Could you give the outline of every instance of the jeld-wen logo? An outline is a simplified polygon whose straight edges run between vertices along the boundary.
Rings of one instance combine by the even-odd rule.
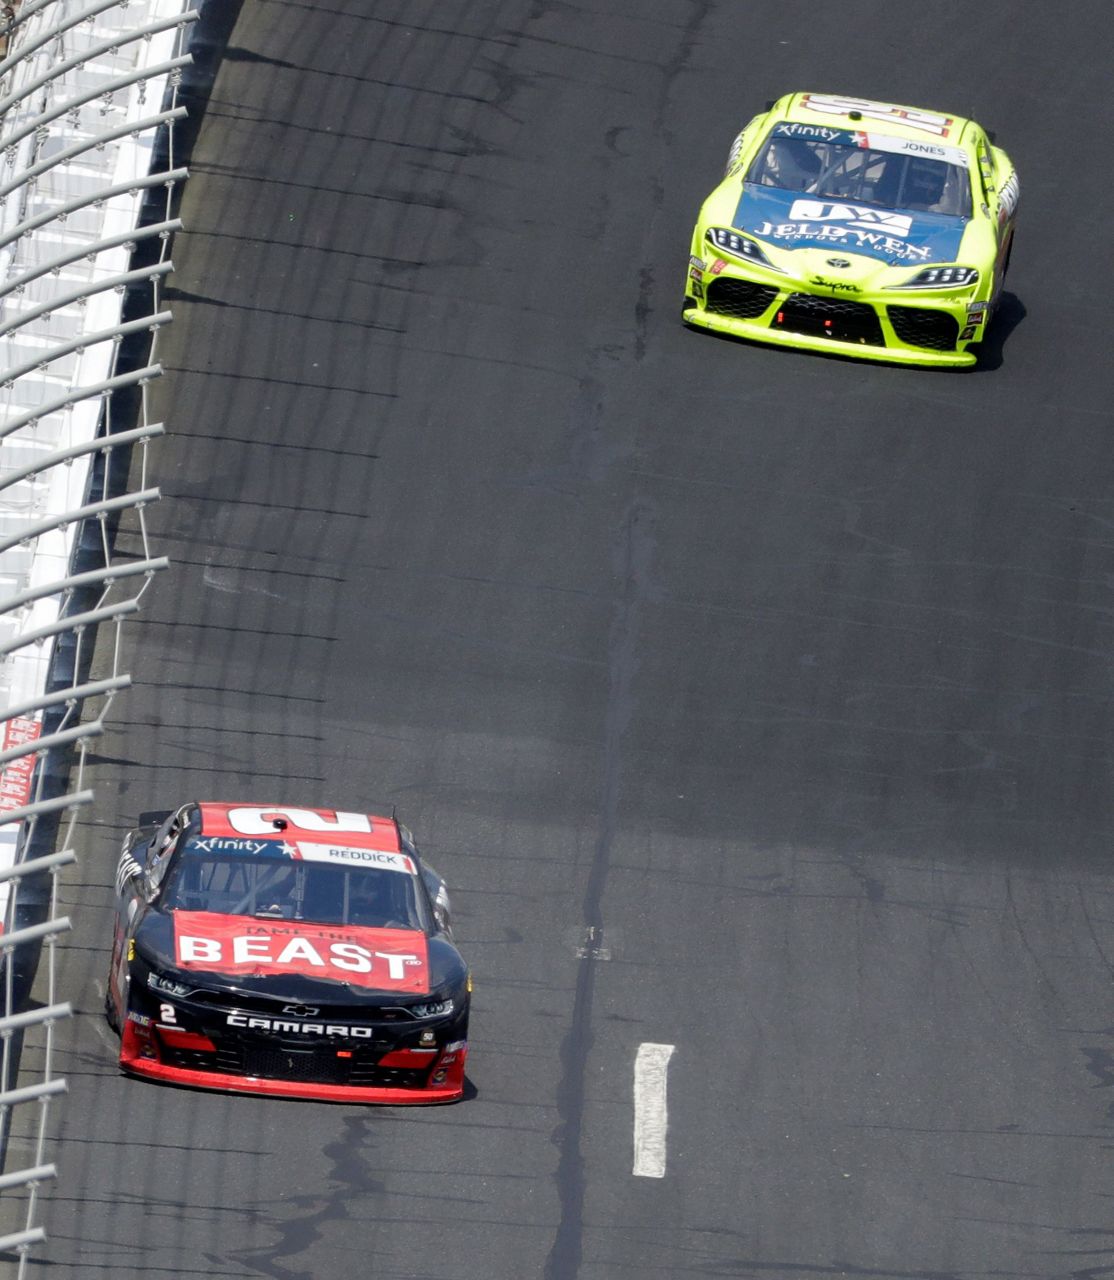
[[[913,219],[905,215],[872,208],[843,203],[836,203],[805,199],[796,199],[790,209],[789,218],[795,221],[820,222],[838,222],[854,228],[873,231],[883,231],[888,234],[903,237],[911,231]]]

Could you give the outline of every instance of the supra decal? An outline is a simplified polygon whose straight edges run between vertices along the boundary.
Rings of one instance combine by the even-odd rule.
[[[373,1039],[375,1030],[371,1027],[317,1022],[308,1022],[277,1019],[233,1013],[226,1016],[226,1022],[229,1026],[251,1030],[260,1030],[278,1034],[301,1034],[313,1036]]]
[[[294,974],[336,980],[371,988],[427,993],[429,989],[428,950],[425,935],[414,930],[257,920],[205,912],[174,912],[176,962],[179,968],[256,976]]]
[[[941,114],[862,99],[830,95],[805,94],[800,105],[810,110],[826,114],[847,115],[854,113],[866,118],[879,120],[912,128],[942,137],[947,137],[954,119]]]
[[[818,276],[814,276],[810,278],[810,283],[830,289],[834,291],[861,292],[859,287],[851,283],[834,281],[830,281]]]

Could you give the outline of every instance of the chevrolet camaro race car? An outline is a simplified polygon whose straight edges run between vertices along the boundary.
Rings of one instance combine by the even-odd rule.
[[[186,1085],[250,1093],[389,1104],[453,1102],[463,1096],[471,983],[465,963],[451,941],[448,894],[439,876],[421,860],[409,832],[393,818],[275,805],[192,803],[126,835],[118,866],[114,943],[105,1001],[108,1020],[121,1035],[120,1066],[127,1073]]]
[[[705,202],[693,235],[682,319],[688,324],[746,338],[869,359],[932,366],[970,366],[997,305],[1012,246],[1020,184],[1010,159],[977,123],[960,117],[865,100],[810,93],[786,95],[749,123],[731,147],[725,178]]]

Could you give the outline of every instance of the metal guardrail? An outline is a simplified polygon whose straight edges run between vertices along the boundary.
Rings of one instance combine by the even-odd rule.
[[[0,1199],[8,1232],[0,1237],[0,1258],[13,1259],[23,1278],[30,1248],[44,1239],[38,1190],[58,1174],[48,1156],[51,1106],[67,1089],[55,1068],[55,1027],[73,1011],[57,990],[56,946],[71,924],[58,910],[60,873],[76,860],[71,840],[78,810],[93,799],[85,783],[86,749],[131,678],[120,669],[120,629],[166,560],[152,551],[144,510],[160,493],[148,480],[148,447],[164,430],[148,415],[147,384],[162,371],[156,360],[159,331],[171,318],[158,304],[174,231],[175,194],[187,171],[174,165],[174,125],[185,113],[177,101],[188,27],[199,15],[182,0],[25,0],[0,7],[0,919],[0,1158]],[[97,626],[114,628],[107,672],[91,679],[92,645]],[[116,553],[119,521],[127,520],[131,553]],[[40,1003],[28,1001],[32,980]]]

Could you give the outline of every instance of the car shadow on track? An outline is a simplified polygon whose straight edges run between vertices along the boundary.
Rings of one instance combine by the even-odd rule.
[[[978,362],[974,367],[963,372],[979,374],[999,369],[1004,362],[1003,355],[1005,343],[1009,336],[1026,317],[1027,311],[1021,300],[1013,293],[1002,291],[996,315],[988,328],[986,337],[980,345]]]

